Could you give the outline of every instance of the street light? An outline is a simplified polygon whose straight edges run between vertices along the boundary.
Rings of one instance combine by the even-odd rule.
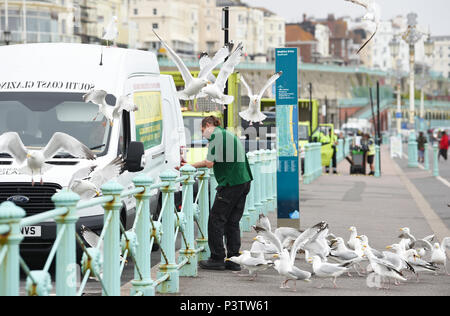
[[[395,73],[397,81],[397,110],[396,114],[397,124],[397,135],[400,136],[401,134],[401,122],[402,118],[401,105],[401,70],[402,62],[400,58],[398,58],[400,50],[400,40],[396,37],[398,36],[394,36],[392,40],[390,41],[389,45],[392,57],[396,62]]]
[[[425,77],[426,68],[424,65],[421,78],[419,79],[418,86],[421,92],[420,114],[420,130],[423,131],[425,130],[424,125],[425,108],[424,107],[424,89],[428,83],[428,78]],[[434,52],[434,42],[431,38],[431,34],[428,34],[428,38],[427,39],[424,43],[425,54],[428,58],[432,56]]]
[[[417,17],[418,17],[416,13],[409,13],[407,16],[408,23],[407,21],[408,26],[407,30],[402,37],[405,42],[409,45],[410,57],[410,107],[409,124],[410,132],[408,144],[408,151],[409,155],[408,167],[418,167],[418,152],[415,131],[415,86],[414,82],[415,78],[415,44],[421,40],[423,33],[417,30]]]
[[[10,45],[9,44],[11,41],[11,32],[8,30],[6,30],[3,32],[4,36],[4,40],[6,44],[6,45]]]

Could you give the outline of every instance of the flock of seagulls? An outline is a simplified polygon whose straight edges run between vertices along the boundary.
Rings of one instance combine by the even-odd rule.
[[[243,54],[243,43],[238,43],[235,48],[235,43],[230,43],[221,48],[212,58],[205,52],[200,55],[199,64],[200,71],[196,79],[192,76],[191,72],[177,53],[153,30],[154,33],[160,41],[162,45],[167,51],[169,56],[180,72],[185,84],[184,89],[178,92],[178,96],[180,100],[193,100],[199,98],[209,98],[213,103],[224,105],[232,103],[235,97],[224,94],[226,83],[229,77],[234,71],[236,66],[238,65]],[[239,113],[242,118],[248,121],[252,124],[254,122],[261,122],[267,117],[260,111],[261,103],[261,99],[264,93],[282,74],[282,71],[273,75],[265,84],[263,88],[258,95],[254,95],[242,75],[240,80],[248,90],[250,101],[248,105],[248,110]],[[217,79],[212,72],[212,70],[222,64]]]
[[[337,278],[344,274],[350,275],[353,268],[360,277],[367,277],[369,287],[369,279],[379,281],[374,285],[379,288],[389,289],[391,281],[396,285],[406,282],[410,276],[414,276],[419,283],[419,273],[433,273],[438,275],[440,266],[444,266],[446,275],[450,275],[447,268],[446,251],[450,249],[450,237],[443,238],[441,244],[435,243],[432,247],[431,242],[435,239],[434,235],[421,239],[417,239],[410,234],[409,227],[402,228],[399,242],[386,247],[389,251],[379,251],[371,247],[367,236],[359,235],[355,227],[350,228],[350,235],[347,241],[329,232],[329,225],[325,222],[321,222],[309,228],[302,232],[288,227],[281,227],[272,231],[269,220],[265,215],[261,214],[257,223],[253,228],[257,234],[250,250],[244,250],[240,256],[227,259],[240,265],[249,271],[250,280],[255,280],[259,272],[273,268],[284,278],[280,286],[281,289],[289,288],[287,284],[291,281],[295,282],[293,291],[296,291],[296,280],[310,282],[314,279],[331,279],[334,288],[337,288]],[[298,253],[303,253],[305,261],[310,269],[304,270],[299,267],[296,261]],[[324,287],[322,282],[319,288]],[[420,250],[423,255],[418,255]]]

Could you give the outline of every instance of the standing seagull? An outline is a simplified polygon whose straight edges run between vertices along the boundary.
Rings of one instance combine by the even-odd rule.
[[[357,4],[363,7],[367,10],[367,12],[362,18],[362,20],[368,21],[370,25],[375,27],[375,29],[373,33],[369,39],[361,46],[357,52],[358,55],[364,47],[370,42],[377,32],[380,21],[381,15],[381,11],[380,7],[377,3],[372,0],[344,0],[350,2]]]
[[[243,47],[242,43],[239,43],[235,50],[231,54],[227,60],[226,60],[221,68],[218,76],[214,84],[209,84],[201,90],[201,91],[210,97],[214,103],[222,104],[231,104],[234,100],[233,96],[224,95],[225,86],[229,76],[234,72],[234,68],[239,64],[242,53]]]
[[[192,100],[196,98],[200,93],[202,89],[209,83],[208,77],[211,71],[224,61],[228,56],[230,52],[229,46],[225,46],[219,50],[209,64],[202,69],[199,74],[198,78],[194,78],[191,74],[189,70],[180,57],[176,54],[174,50],[167,45],[157,33],[153,30],[154,33],[166,49],[170,57],[177,67],[180,72],[183,79],[185,83],[185,90],[178,92],[179,99],[184,100]]]
[[[31,175],[32,179],[32,184],[34,187],[34,175],[37,174],[41,175],[40,183],[43,184],[42,174],[53,167],[45,162],[50,159],[54,156],[61,150],[66,152],[75,157],[92,160],[96,159],[95,155],[89,148],[73,137],[64,133],[57,132],[52,137],[46,146],[42,150],[30,151],[25,147],[19,135],[15,132],[8,132],[0,135],[0,152],[7,153],[11,155],[15,159],[17,163],[21,164],[25,162],[28,164],[20,169],[20,173]]]
[[[117,26],[118,18],[115,16],[113,16],[107,27],[103,31],[102,39],[107,41],[107,46],[109,46],[109,42],[111,42],[114,44],[115,41],[118,35],[118,30]]]
[[[114,107],[110,106],[106,101],[107,92],[103,90],[92,90],[83,96],[83,99],[86,103],[91,102],[99,106],[99,110],[96,116],[93,120],[95,121],[99,113],[102,113],[110,123],[112,127],[114,119],[119,119],[122,114],[124,110],[129,112],[138,110],[138,107],[134,103],[132,99],[131,94],[125,95],[118,98]]]
[[[251,89],[245,80],[243,76],[241,76],[241,81],[247,89],[250,100],[247,110],[240,112],[239,115],[245,120],[250,122],[250,126],[254,122],[261,122],[266,119],[266,115],[265,115],[260,111],[261,103],[261,99],[264,93],[282,74],[281,71],[271,76],[271,78],[267,81],[263,87],[258,93],[260,94],[254,95]]]
[[[102,39],[106,41],[107,43],[108,48],[109,46],[109,42],[113,42],[113,46],[118,35],[117,20],[118,22],[118,20],[116,16],[113,16],[110,22],[107,27],[103,29]],[[101,55],[100,66],[104,65],[103,64],[103,45],[101,48]]]

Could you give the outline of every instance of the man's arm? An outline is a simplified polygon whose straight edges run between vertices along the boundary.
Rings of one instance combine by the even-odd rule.
[[[214,166],[214,162],[208,161],[209,160],[205,160],[200,162],[194,163],[193,162],[192,166],[197,169],[200,168],[212,168]]]

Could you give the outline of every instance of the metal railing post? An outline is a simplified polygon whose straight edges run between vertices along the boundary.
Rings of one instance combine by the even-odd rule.
[[[255,224],[257,220],[257,212],[255,206],[255,180],[251,181],[250,189],[249,194],[248,194],[246,202],[246,208],[248,211],[250,218],[250,226]],[[255,176],[254,170],[255,168],[255,156],[253,152],[249,152],[247,155],[248,160],[253,177],[254,178]]]
[[[54,195],[52,198],[56,208],[64,207],[68,209],[67,213],[61,216],[56,217],[55,221],[57,224],[57,234],[64,229],[64,232],[61,238],[61,241],[56,254],[56,296],[76,296],[77,292],[76,273],[77,273],[76,254],[76,239],[75,235],[76,231],[76,223],[79,219],[76,208],[77,204],[80,199],[79,195],[73,192],[64,190]]]
[[[103,279],[106,291],[103,289],[103,295],[116,296],[120,296],[120,246],[120,212],[123,205],[121,200],[120,195],[124,188],[117,182],[110,181],[102,186],[101,189],[104,196],[112,196],[113,200],[103,205],[105,211],[104,218],[105,220],[104,225],[106,225],[106,221],[110,216],[110,222],[105,233],[104,237],[103,256],[104,260],[103,269]]]
[[[133,287],[130,292],[132,296],[141,293],[145,296],[155,296],[155,284],[151,277],[151,238],[148,237],[151,230],[150,221],[150,211],[151,185],[155,182],[152,178],[144,174],[141,174],[133,179],[134,187],[144,187],[144,191],[135,195],[137,207],[142,207],[138,218],[135,219],[136,222],[135,231],[137,237],[136,260],[136,264],[139,270],[135,267],[134,278],[131,282]]]
[[[433,162],[434,160],[433,167],[433,176],[438,177],[439,175],[439,156],[438,158],[439,152],[438,143],[434,143],[433,146]]]
[[[256,151],[255,154],[255,171],[254,175],[255,191],[255,206],[257,213],[257,217],[259,217],[259,214],[264,213],[263,208],[264,210],[264,204],[262,203],[263,199],[262,196],[261,181],[262,183],[261,174],[261,155],[260,151]]]
[[[271,150],[266,149],[265,152],[265,159],[266,163],[265,170],[265,185],[264,185],[266,193],[267,207],[267,211],[270,212],[274,211],[273,205],[272,184],[271,178],[272,174],[272,163]]]
[[[196,240],[199,247],[204,247],[204,250],[198,254],[198,260],[205,260],[209,259],[210,255],[210,250],[208,244],[208,232],[209,206],[209,188],[208,184],[210,176],[209,175],[209,168],[199,168],[198,170],[204,174],[198,176],[199,182],[199,188],[201,185],[201,190],[202,191],[198,192],[199,196],[199,208],[200,212],[198,220],[199,231],[198,232],[198,236]],[[211,201],[212,204],[215,201]]]
[[[380,172],[380,158],[381,160],[380,151],[380,147],[379,145],[375,145],[376,154],[375,155],[375,171],[374,176],[376,177],[380,177],[381,173]]]
[[[22,208],[18,207],[12,202],[5,202],[0,205],[0,225],[5,224],[10,226],[10,231],[4,235],[0,235],[0,253],[6,252],[3,262],[0,265],[0,296],[19,296],[20,277],[19,262],[19,246],[23,238],[20,229],[20,220],[27,214]]]
[[[190,165],[184,165],[180,170],[181,174],[189,178],[182,182],[182,189],[183,203],[182,207],[186,221],[186,226],[184,232],[186,241],[182,240],[182,247],[179,252],[179,262],[183,261],[184,259],[188,259],[188,262],[180,270],[180,276],[197,276],[198,272],[197,261],[198,263],[197,255],[195,248],[194,216],[193,199],[193,186],[195,182],[195,177],[196,169]]]
[[[311,183],[312,165],[311,157],[312,153],[312,145],[309,143],[304,146],[305,155],[304,162],[304,167],[303,182],[304,184],[308,184]]]
[[[425,143],[424,148],[425,146],[424,151],[424,170],[429,170],[430,167],[429,162],[429,147],[428,143]]]
[[[160,176],[162,182],[168,183],[168,185],[161,188],[162,196],[163,205],[164,206],[161,210],[162,214],[162,228],[163,232],[162,236],[161,247],[165,255],[161,254],[161,261],[158,272],[158,279],[166,275],[170,275],[167,279],[157,286],[157,291],[161,293],[177,293],[179,290],[179,274],[178,267],[176,263],[175,254],[175,209],[174,192],[176,191],[175,182],[177,175],[173,170],[165,170]]]
[[[277,208],[277,182],[276,184],[277,178],[277,151],[274,149],[271,150],[272,154],[272,177],[271,181],[272,185],[273,207],[274,212]]]

